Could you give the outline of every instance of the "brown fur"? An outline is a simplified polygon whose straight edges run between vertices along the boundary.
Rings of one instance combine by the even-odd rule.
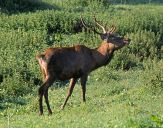
[[[126,45],[131,40],[118,37],[111,34],[106,34],[106,33],[102,35],[101,36],[103,40],[101,44],[98,48],[94,49],[91,49],[83,45],[77,45],[73,47],[55,48],[51,48],[47,49],[44,53],[36,56],[36,58],[39,62],[40,67],[43,74],[43,79],[44,83],[43,84],[39,89],[39,103],[40,115],[44,114],[43,113],[42,99],[43,95],[45,98],[45,102],[46,102],[49,113],[50,114],[52,114],[49,103],[48,98],[48,89],[52,84],[54,81],[59,80],[69,80],[70,78],[70,85],[69,87],[67,96],[63,105],[62,104],[62,109],[64,108],[68,100],[71,95],[76,82],[79,77],[81,81],[82,92],[83,96],[83,101],[85,101],[86,85],[87,77],[90,72],[96,69],[109,63],[113,55],[114,51],[119,49]]]

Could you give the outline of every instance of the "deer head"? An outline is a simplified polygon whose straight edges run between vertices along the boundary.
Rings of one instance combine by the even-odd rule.
[[[81,21],[83,25],[85,28],[90,30],[94,32],[99,35],[100,35],[100,36],[104,43],[107,43],[108,49],[109,51],[109,49],[114,51],[121,48],[126,45],[129,44],[130,40],[131,39],[127,38],[121,37],[116,34],[115,35],[116,28],[115,26],[111,26],[113,27],[109,30],[107,26],[105,26],[105,27],[98,22],[95,16],[94,15],[94,20],[97,26],[103,30],[103,33],[99,32],[94,28],[96,27],[88,27],[83,20],[82,15],[81,17]]]

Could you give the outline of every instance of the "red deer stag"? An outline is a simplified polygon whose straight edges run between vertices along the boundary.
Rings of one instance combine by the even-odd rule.
[[[94,16],[94,20],[95,22],[98,27],[102,28],[103,32],[104,33],[97,32],[95,28],[96,27],[88,27],[83,20],[82,16],[81,18],[81,22],[85,28],[86,28],[100,35],[102,42],[98,48],[92,49],[89,48],[83,45],[77,45],[72,47],[56,48],[50,48],[48,49],[42,54],[37,55],[36,58],[38,61],[41,68],[42,74],[43,72],[43,79],[44,83],[40,86],[39,91],[39,107],[40,115],[44,114],[43,113],[43,107],[42,103],[43,97],[44,95],[45,100],[48,110],[49,114],[52,114],[48,99],[48,88],[52,85],[55,80],[66,80],[70,79],[70,83],[67,96],[61,108],[64,109],[65,106],[67,102],[73,91],[73,89],[76,83],[78,78],[80,78],[81,85],[82,91],[82,96],[83,102],[85,102],[86,84],[87,78],[89,73],[94,70],[109,63],[113,55],[114,51],[119,49],[121,48],[130,42],[130,39],[126,39],[121,37],[119,37],[114,34],[113,34],[116,28],[112,27],[110,31],[107,31],[105,26],[104,28],[97,20]]]

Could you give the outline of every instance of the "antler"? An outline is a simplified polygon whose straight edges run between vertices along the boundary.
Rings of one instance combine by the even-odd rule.
[[[95,28],[94,27],[92,28],[93,27],[88,27],[83,20],[82,15],[80,15],[81,21],[84,27],[96,33],[101,35],[102,33],[97,32]]]
[[[111,26],[113,27],[108,31],[106,32],[109,34],[111,34],[115,32],[116,28],[115,26]]]
[[[95,22],[98,26],[102,28],[104,35],[106,32],[106,31],[105,27],[98,22],[94,14],[93,18],[94,17]]]
[[[96,33],[102,35],[100,34],[105,34],[105,33],[110,34],[114,33],[116,29],[115,25],[114,27],[113,25],[109,31],[107,27],[105,24],[105,27],[98,22],[95,16],[96,15],[93,15],[95,23],[101,28],[102,28],[103,32],[103,33],[100,33],[96,31],[95,27],[88,27],[83,20],[82,15],[80,16],[81,20],[81,21],[84,27]],[[107,28],[107,29],[106,30],[106,28]],[[107,30],[108,30],[108,31],[107,32]]]

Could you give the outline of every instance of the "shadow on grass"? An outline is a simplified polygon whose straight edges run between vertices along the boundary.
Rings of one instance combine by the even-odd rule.
[[[2,111],[6,109],[11,107],[12,106],[14,105],[12,104],[19,105],[26,105],[28,101],[22,97],[9,97],[11,98],[6,98],[2,100],[1,98],[0,105],[0,111]]]
[[[27,12],[33,12],[39,10],[48,10],[46,9],[50,10],[54,9],[55,10],[59,10],[61,9],[57,6],[53,4],[53,5],[43,2],[40,0],[0,0],[0,12],[10,15],[13,14]]]

